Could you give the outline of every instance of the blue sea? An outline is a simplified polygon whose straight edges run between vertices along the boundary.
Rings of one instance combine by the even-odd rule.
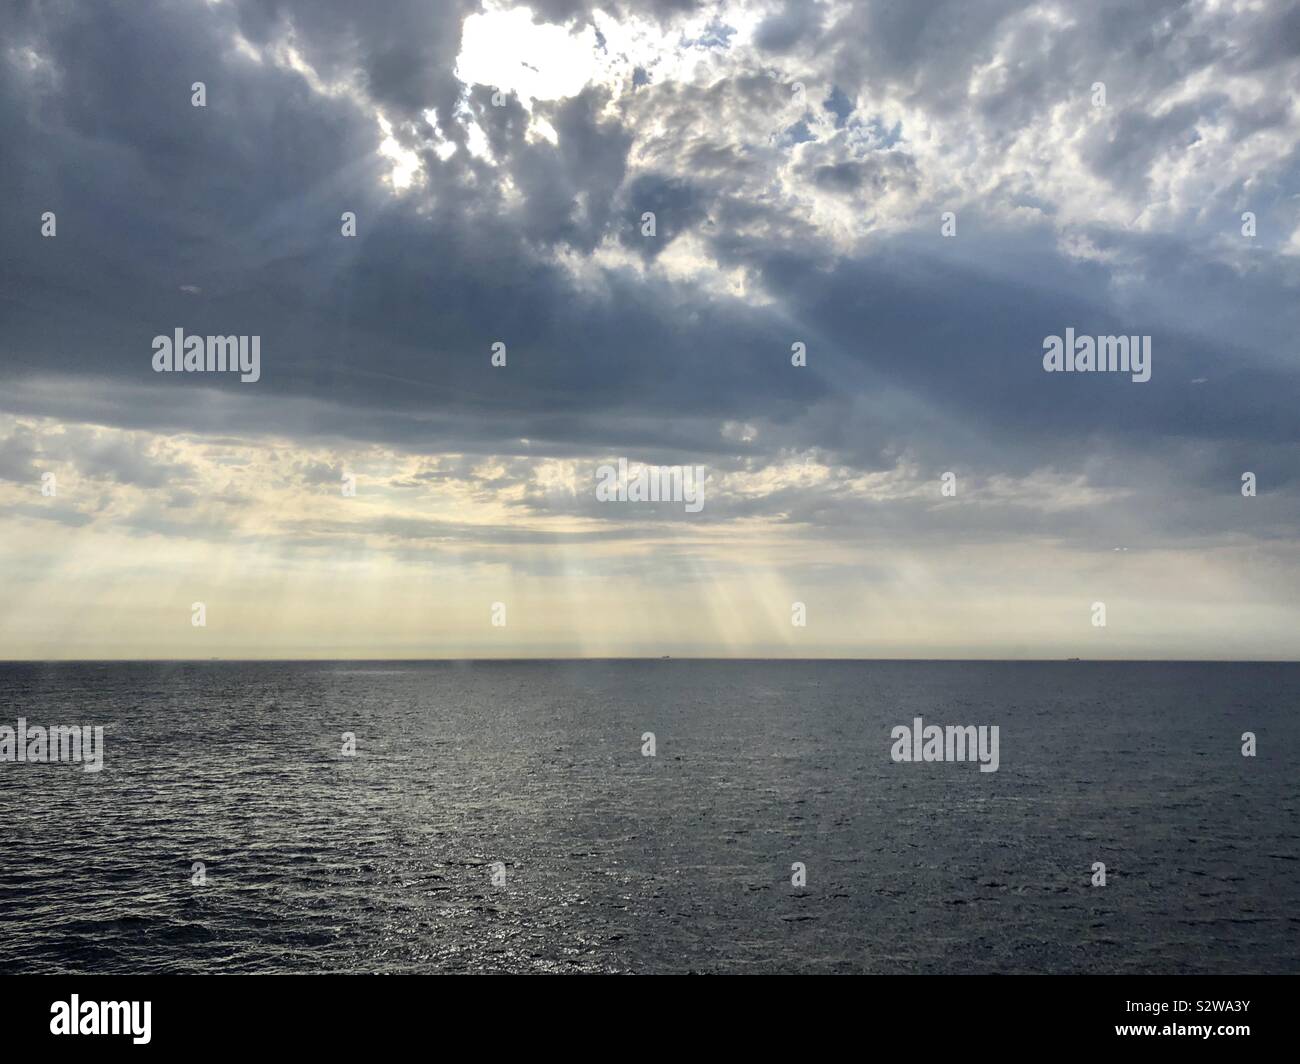
[[[0,724],[103,726],[103,768],[0,760],[0,973],[485,972],[1300,973],[1300,664],[630,660],[624,661],[0,664]],[[969,763],[894,762],[890,731],[919,717],[927,724],[998,726],[1001,746],[996,773]],[[1256,735],[1256,757],[1242,756],[1243,732]]]

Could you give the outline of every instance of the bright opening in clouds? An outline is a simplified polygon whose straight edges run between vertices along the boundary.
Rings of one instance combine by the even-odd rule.
[[[532,100],[552,101],[577,95],[587,84],[600,78],[603,69],[597,51],[597,35],[593,25],[574,30],[558,25],[536,22],[530,8],[506,8],[468,16],[463,25],[461,49],[455,64],[455,75],[465,83],[492,86],[507,94],[515,93],[527,106]]]

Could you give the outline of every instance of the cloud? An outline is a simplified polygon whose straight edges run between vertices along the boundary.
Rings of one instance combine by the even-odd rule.
[[[47,465],[68,485],[71,520],[140,537],[328,543],[409,558],[436,542],[534,573],[559,570],[527,552],[603,543],[608,563],[632,540],[657,556],[730,563],[723,539],[688,543],[676,517],[602,508],[577,486],[608,457],[709,466],[716,479],[700,525],[713,535],[788,550],[791,540],[966,545],[1128,542],[1166,549],[1288,549],[1300,499],[1295,468],[1300,271],[1295,214],[1300,159],[1300,63],[1288,4],[923,2],[599,4],[562,0],[517,7],[400,2],[373,13],[348,3],[232,0],[217,5],[13,6],[0,17],[0,106],[3,290],[0,480],[30,495]],[[151,338],[179,327],[192,334],[260,336],[263,374],[258,383],[151,372]],[[1042,373],[1042,339],[1064,332],[1153,336],[1153,380]],[[344,470],[360,474],[359,509],[327,517],[309,500],[334,499]],[[952,522],[931,489],[946,469],[959,473],[963,519]],[[15,521],[57,512],[24,495]],[[1261,496],[1242,504],[1240,474],[1256,472]],[[57,237],[41,236],[41,212],[56,212]],[[207,107],[190,106],[194,81],[205,82]],[[807,366],[790,365],[793,343],[806,345]],[[356,214],[356,237],[342,235],[343,212]],[[489,362],[496,342],[509,352],[504,369]]]

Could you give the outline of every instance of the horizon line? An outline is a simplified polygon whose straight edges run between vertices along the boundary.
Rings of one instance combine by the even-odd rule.
[[[0,665],[19,664],[53,665],[64,664],[225,664],[386,663],[402,662],[413,663],[475,663],[673,661],[732,662],[767,662],[994,663],[1059,663],[1202,664],[1300,664],[1300,659],[1276,658],[1166,658],[1036,657],[1001,658],[991,657],[770,657],[666,655],[482,657],[276,657],[254,658],[216,656],[172,658],[0,658]]]

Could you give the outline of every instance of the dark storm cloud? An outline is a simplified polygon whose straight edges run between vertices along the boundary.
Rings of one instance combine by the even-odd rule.
[[[1218,93],[1208,97],[1178,105],[1158,116],[1151,116],[1140,110],[1128,109],[1121,111],[1117,122],[1105,135],[1090,137],[1083,155],[1095,172],[1115,185],[1140,184],[1145,182],[1152,164],[1167,148],[1172,140],[1189,146],[1195,142],[1197,121],[1206,116],[1213,117],[1226,100]]]
[[[236,5],[234,17],[243,36],[256,45],[273,44],[283,39],[287,30],[307,61],[329,83],[359,72],[367,95],[394,119],[416,120],[427,108],[438,108],[443,136],[454,137],[462,134],[449,118],[462,89],[453,72],[463,18],[480,7],[470,0],[396,0],[374,5],[355,4],[349,0],[244,0]]]
[[[1204,485],[1262,465],[1271,491],[1291,483],[1300,386],[1292,347],[1298,321],[1294,259],[1247,271],[1223,264],[1204,231],[1089,233],[1105,260],[1067,256],[1047,219],[1010,228],[963,209],[961,241],[944,244],[936,223],[891,231],[860,251],[835,250],[771,191],[786,166],[801,188],[874,218],[884,195],[926,195],[919,162],[891,133],[865,154],[850,143],[871,118],[853,107],[882,85],[935,115],[969,115],[971,143],[997,146],[1104,79],[1116,115],[1082,140],[1082,156],[1100,188],[1142,198],[1158,162],[1196,143],[1201,125],[1225,122],[1242,136],[1285,123],[1277,93],[1255,110],[1217,88],[1153,109],[1158,91],[1215,63],[1257,74],[1270,89],[1296,85],[1290,16],[1279,5],[1248,20],[1284,40],[1235,50],[1229,42],[1254,33],[1176,3],[1077,5],[1068,31],[1025,17],[1026,5],[1001,1],[852,4],[835,24],[817,5],[774,6],[756,33],[760,52],[806,58],[811,86],[803,136],[767,144],[742,119],[781,114],[791,86],[760,66],[690,83],[642,83],[632,104],[601,87],[537,106],[559,143],[528,135],[530,116],[516,98],[494,108],[489,86],[461,86],[453,72],[466,5],[245,2],[216,5],[12,5],[4,16],[5,60],[0,66],[2,300],[6,409],[138,429],[376,441],[411,450],[531,456],[628,452],[649,460],[728,461],[738,449],[720,431],[732,419],[759,427],[747,454],[757,462],[809,447],[857,469],[886,469],[904,453],[936,472],[962,462],[1009,474],[1084,469],[1102,444],[1113,455],[1182,454],[1183,476]],[[264,372],[255,386],[153,374],[150,339],[181,325],[188,333],[261,335]],[[1044,375],[1041,340],[1070,326],[1082,333],[1152,334],[1153,381]],[[691,281],[600,267],[591,256],[608,243],[651,265],[682,235],[694,236],[723,269],[746,270],[769,298],[757,306]],[[400,198],[384,189],[377,110],[422,162],[424,186]],[[1279,227],[1296,186],[1276,177],[1252,204]],[[289,42],[334,94],[323,94],[269,55]],[[559,1],[533,5],[539,18],[583,22],[591,5]],[[0,474],[28,479],[32,460],[19,441],[0,454]],[[150,483],[124,456],[91,455],[107,475]],[[482,126],[492,159],[473,158],[461,112]],[[971,78],[997,55],[1006,75],[972,97]],[[1089,470],[1132,487],[1151,470],[1132,462],[1124,473]],[[835,115],[831,139],[816,140],[808,124],[819,110]],[[1222,192],[1220,234],[1235,233],[1237,204]],[[59,237],[40,238],[40,211],[58,212]],[[339,237],[341,211],[358,213],[358,237]],[[809,344],[807,370],[788,364],[794,340]],[[660,3],[653,13],[667,23],[694,4]],[[508,369],[489,367],[492,342],[508,344]],[[208,108],[190,107],[191,82],[207,83]],[[642,212],[656,212],[657,238],[641,236]],[[707,46],[724,51],[732,35],[715,25]],[[265,56],[259,63],[236,47],[237,34]]]
[[[39,452],[35,436],[30,430],[19,428],[6,437],[0,440],[0,479],[22,484],[34,484],[39,482],[39,472],[36,462]]]
[[[558,149],[544,141],[529,143],[525,136],[527,117],[515,99],[505,108],[489,106],[489,90],[481,86],[470,97],[475,113],[486,130],[495,161],[513,180],[526,201],[513,236],[548,245],[563,244],[589,253],[605,233],[622,221],[613,216],[616,195],[624,179],[632,135],[616,122],[600,119],[600,112],[608,101],[608,93],[591,88],[570,99],[541,108],[539,113],[549,121],[562,146]],[[495,183],[495,175],[485,175],[488,181]]]
[[[833,192],[859,193],[864,191],[882,193],[898,182],[915,183],[914,165],[911,159],[901,153],[882,153],[873,156],[830,164],[815,165],[809,168],[809,177],[817,187]]]
[[[759,25],[755,34],[755,44],[763,51],[781,54],[791,51],[797,44],[814,36],[822,24],[824,13],[822,5],[804,0],[797,0],[787,4],[777,12],[769,16]]]

